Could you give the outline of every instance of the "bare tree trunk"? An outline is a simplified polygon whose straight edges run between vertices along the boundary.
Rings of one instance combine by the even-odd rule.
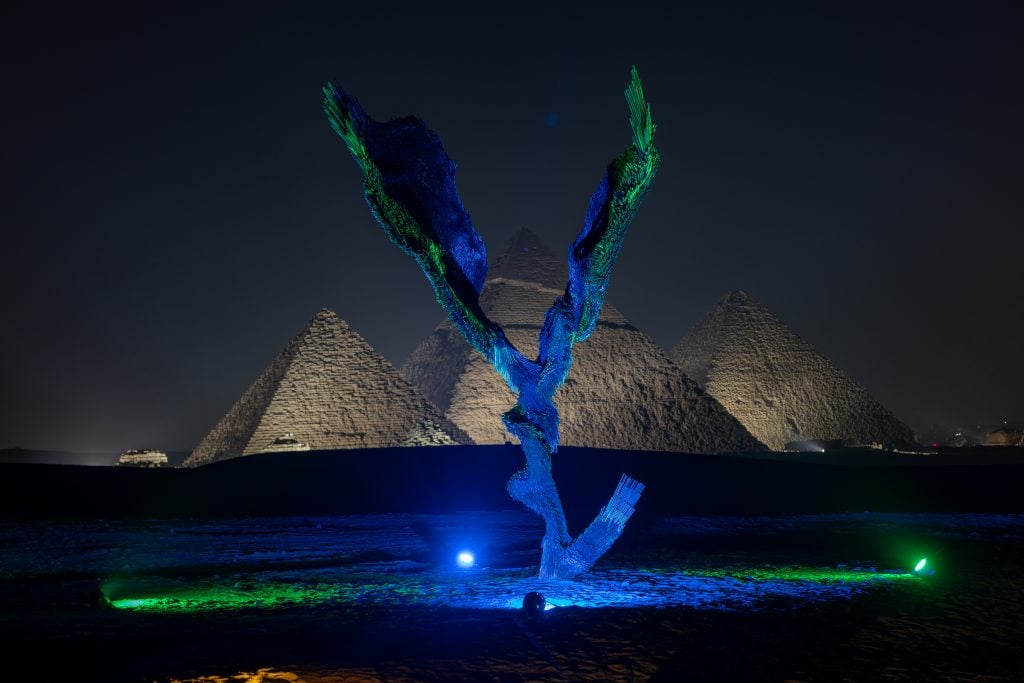
[[[569,280],[565,292],[549,310],[539,340],[539,355],[535,362],[524,357],[507,338],[503,329],[484,314],[479,301],[487,270],[486,251],[454,186],[455,167],[436,135],[417,119],[405,118],[381,125],[368,116],[356,99],[330,84],[324,89],[324,106],[328,119],[363,172],[366,201],[393,243],[415,257],[434,289],[437,299],[466,340],[489,361],[519,396],[517,405],[501,417],[509,431],[520,439],[527,464],[508,481],[509,494],[546,520],[540,574],[541,578],[569,578],[589,569],[620,535],[644,487],[624,474],[609,502],[581,535],[572,540],[552,474],[552,455],[558,449],[558,414],[552,399],[570,371],[573,343],[586,340],[596,327],[608,280],[626,231],[657,170],[659,155],[653,144],[655,128],[635,67],[625,92],[634,142],[611,163],[591,198],[582,230],[569,251]]]
[[[569,579],[588,570],[611,546],[621,534],[644,488],[642,484],[623,474],[611,499],[582,534],[574,540],[569,533],[566,517],[553,477],[552,468],[552,451],[545,441],[539,424],[522,420],[524,410],[521,401],[517,406],[503,416],[506,425],[520,440],[526,459],[526,466],[514,474],[508,482],[508,492],[513,499],[518,501],[540,516],[545,521],[545,533],[541,543],[542,552],[539,575],[543,579]],[[536,389],[523,387],[523,394],[532,394]]]
[[[552,476],[551,455],[539,439],[529,437],[521,443],[527,461],[525,467],[513,475],[508,482],[509,495],[543,518],[545,525],[545,532],[541,544],[542,554],[539,574],[541,578],[569,578],[564,574],[562,557],[565,549],[572,542],[563,508]]]

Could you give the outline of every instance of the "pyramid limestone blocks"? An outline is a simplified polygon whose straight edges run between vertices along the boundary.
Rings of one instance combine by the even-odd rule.
[[[560,432],[562,445],[638,450],[689,452],[720,452],[764,449],[741,425],[674,365],[652,340],[629,323],[616,309],[606,303],[593,336],[573,348],[574,362],[567,379],[554,398],[560,417]],[[491,366],[462,339],[446,320],[417,348],[402,368],[403,374],[479,445],[516,441],[504,428],[500,415],[515,404],[515,397]],[[480,301],[489,317],[501,324],[510,340],[528,357],[537,357],[539,333],[547,310],[564,289],[566,265],[553,257],[534,234],[524,230],[515,236],[492,269]]]
[[[447,419],[404,379],[395,368],[333,312],[325,309],[318,313],[301,333],[289,343],[197,447],[185,462],[185,466],[196,466],[216,461],[270,450],[274,441],[289,433],[313,450],[469,443],[468,437]]]
[[[878,443],[888,447],[913,447],[915,440],[913,432],[850,378],[743,291],[731,293],[674,347],[670,355],[684,371],[698,382],[756,437],[774,450],[782,450],[787,442],[811,440],[843,440],[860,444]]]

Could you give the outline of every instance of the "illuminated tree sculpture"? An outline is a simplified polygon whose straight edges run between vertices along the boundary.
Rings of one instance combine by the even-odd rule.
[[[445,152],[439,136],[418,119],[410,116],[379,124],[367,115],[356,99],[329,83],[324,89],[326,114],[364,174],[366,203],[391,240],[418,262],[451,320],[468,342],[492,364],[518,398],[516,405],[501,416],[507,429],[520,440],[527,465],[508,480],[509,495],[545,519],[546,530],[542,543],[540,578],[569,578],[588,570],[620,535],[644,486],[624,474],[609,502],[587,528],[575,540],[570,536],[564,512],[552,475],[552,455],[559,445],[558,414],[552,397],[571,369],[573,343],[587,339],[595,329],[608,281],[626,231],[658,168],[659,155],[653,144],[654,126],[635,67],[625,93],[629,108],[633,139],[631,146],[613,160],[591,198],[582,231],[569,250],[569,280],[564,294],[553,302],[540,333],[538,358],[529,360],[507,338],[502,328],[484,314],[479,299],[487,272],[486,250],[458,195],[454,182],[455,165]]]

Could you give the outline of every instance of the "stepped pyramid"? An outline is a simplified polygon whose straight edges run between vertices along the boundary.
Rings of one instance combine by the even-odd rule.
[[[605,303],[594,335],[573,347],[574,363],[565,383],[554,398],[559,411],[562,445],[638,450],[689,452],[721,452],[765,449],[730,415],[679,370],[651,339],[630,324],[615,308]],[[490,365],[467,344],[456,329],[446,320],[416,349],[402,368],[403,374],[478,444],[502,443],[516,439],[505,430],[500,415],[514,404],[516,399]],[[491,270],[481,298],[485,312],[504,327],[508,337],[527,357],[537,357],[538,337],[546,312],[556,297],[563,293],[567,279],[567,264],[550,253],[533,233],[524,230],[515,235]]]
[[[910,447],[916,442],[912,431],[845,374],[743,291],[738,290],[731,293],[673,348],[670,355],[687,374],[698,382],[755,436],[774,450],[782,450],[787,442],[817,439],[841,439],[860,444],[879,443],[888,447]]]
[[[318,312],[305,329],[286,346],[187,458],[185,466],[197,466],[220,460],[274,450],[273,442],[291,433],[296,441],[315,449],[333,449],[471,443],[467,436],[448,420],[402,377],[398,371],[332,311],[325,309]]]

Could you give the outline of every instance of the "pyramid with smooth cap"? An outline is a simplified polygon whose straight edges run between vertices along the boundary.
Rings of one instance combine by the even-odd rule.
[[[655,343],[606,302],[593,335],[573,348],[574,361],[567,379],[555,395],[562,445],[618,449],[706,453],[763,450],[764,446],[672,363]],[[446,320],[412,353],[401,372],[477,444],[515,442],[514,437],[506,431],[500,417],[516,400],[495,371]],[[480,301],[489,317],[501,324],[511,341],[528,357],[537,357],[539,333],[547,310],[566,287],[567,260],[556,258],[531,231],[523,230],[516,234],[491,269]]]
[[[334,312],[324,309],[286,346],[187,458],[185,466],[196,466],[230,458],[271,451],[334,449],[472,443],[466,435],[447,419],[382,356]]]
[[[713,396],[757,438],[774,450],[783,450],[788,442],[819,440],[842,440],[857,444],[877,444],[892,448],[912,447],[916,441],[913,432],[860,386],[742,290],[732,292],[672,349],[670,355],[683,370]]]

